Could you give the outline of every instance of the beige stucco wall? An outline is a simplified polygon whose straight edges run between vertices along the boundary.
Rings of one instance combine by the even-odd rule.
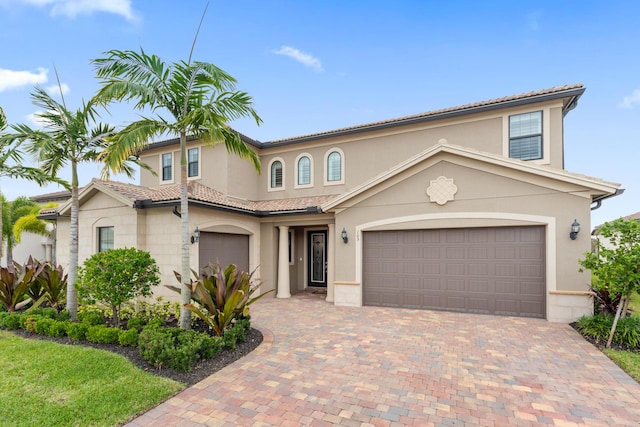
[[[486,113],[465,115],[457,118],[343,136],[319,140],[302,144],[294,144],[271,148],[267,146],[261,150],[264,171],[259,180],[259,198],[267,200],[326,194],[340,194],[372,178],[445,139],[451,144],[508,157],[508,119],[510,115],[534,111],[543,111],[543,159],[532,163],[548,165],[558,168],[563,168],[563,138],[561,101],[508,109]],[[344,184],[332,185],[324,185],[326,155],[335,148],[344,152],[345,176]],[[295,181],[296,159],[303,153],[309,155],[312,160],[313,187],[308,188],[296,188]],[[280,159],[284,164],[284,185],[282,189],[273,190],[269,188],[269,164],[275,159]]]
[[[585,231],[590,229],[590,198],[587,192],[578,186],[538,177],[503,167],[490,166],[481,162],[449,155],[438,155],[388,180],[338,207],[335,219],[337,230],[346,229],[352,238],[349,243],[336,245],[336,281],[360,283],[361,279],[361,233],[367,230],[433,228],[478,227],[518,225],[544,225],[547,230],[547,291],[588,291],[588,277],[578,271],[577,259],[590,249],[589,232],[582,232],[574,242],[569,238],[570,224],[577,218]],[[454,200],[442,206],[430,201],[425,189],[439,176],[451,177],[458,189]],[[336,302],[348,305],[361,305],[361,290],[352,286],[339,286],[336,291]],[[575,312],[568,313],[558,306],[565,297],[548,294],[548,319],[553,320],[575,319]],[[578,310],[588,310],[588,304]],[[586,296],[574,297],[584,301]]]
[[[199,176],[188,179],[200,182],[223,193],[255,201],[257,195],[255,182],[259,175],[250,161],[233,154],[229,154],[224,146],[220,144],[213,146],[203,144],[198,141],[188,142],[187,148],[200,148],[200,155]],[[145,169],[141,169],[140,176],[140,185],[147,187],[160,187],[165,185],[178,184],[181,178],[179,144],[153,149],[144,152],[141,156],[141,160],[159,173],[155,175]],[[161,155],[169,152],[173,154],[173,176],[171,181],[162,181]]]

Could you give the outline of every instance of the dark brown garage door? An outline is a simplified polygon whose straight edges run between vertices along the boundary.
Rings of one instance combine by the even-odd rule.
[[[363,304],[368,305],[433,309],[466,312],[545,318],[545,227],[529,227],[511,227],[456,229],[381,231],[363,232]]]
[[[200,266],[203,267],[210,263],[214,264],[218,263],[224,268],[230,264],[234,264],[242,270],[247,271],[249,266],[249,235],[205,232],[201,232],[199,243],[199,254]]]

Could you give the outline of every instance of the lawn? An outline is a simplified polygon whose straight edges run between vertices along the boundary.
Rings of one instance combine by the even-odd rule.
[[[41,340],[24,339],[5,331],[0,331],[0,418],[2,425],[21,426],[47,425],[64,426],[112,426],[124,423],[133,416],[160,403],[184,388],[183,384],[142,371],[122,356],[105,351],[79,346],[68,346]]]

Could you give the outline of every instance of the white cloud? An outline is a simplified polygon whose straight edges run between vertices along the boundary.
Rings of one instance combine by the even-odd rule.
[[[288,56],[308,67],[313,69],[318,72],[324,71],[323,67],[320,60],[295,48],[288,46],[283,46],[279,49],[273,51],[274,54]]]
[[[42,115],[42,111],[37,111],[26,116],[26,120],[34,126],[39,127],[43,127],[45,126],[45,122],[40,116],[41,113]]]
[[[46,87],[46,91],[49,95],[53,96],[57,96],[60,95],[60,87],[56,84],[57,85],[53,85]],[[62,94],[64,95],[68,93],[70,91],[70,87],[65,83],[61,83]]]
[[[33,86],[33,85],[46,83],[48,79],[47,75],[49,71],[43,68],[37,68],[38,72],[24,71],[19,71],[0,68],[0,92],[10,89],[17,88],[24,86]]]
[[[131,6],[131,0],[18,0],[24,3],[39,7],[45,7],[50,8],[50,15],[55,16],[62,15],[72,19],[79,15],[88,15],[97,12],[104,12],[119,15],[130,21],[138,21],[139,18]]]
[[[638,105],[640,105],[640,89],[636,89],[629,95],[624,97],[621,103],[617,104],[619,108],[627,109],[631,109]]]

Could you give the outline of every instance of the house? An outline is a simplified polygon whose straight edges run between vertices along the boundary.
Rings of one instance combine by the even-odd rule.
[[[589,231],[570,235],[575,220],[583,230],[590,230],[590,208],[619,193],[619,185],[564,170],[563,117],[574,108],[585,89],[580,83],[298,137],[262,142],[242,137],[260,156],[264,173],[257,174],[250,163],[226,152],[223,147],[209,148],[196,140],[188,142],[189,220],[193,232],[190,258],[194,269],[211,262],[232,263],[256,272],[264,292],[274,288],[279,299],[310,287],[326,288],[328,302],[344,306],[379,305],[541,318],[565,323],[593,310],[588,291],[590,277],[578,272],[577,260],[590,248]],[[179,141],[174,139],[152,143],[139,157],[157,171],[157,176],[142,170],[139,185],[94,179],[80,191],[80,262],[97,251],[118,247],[136,247],[149,251],[159,265],[164,284],[176,284],[172,273],[180,264],[179,175]],[[68,237],[70,205],[68,201],[49,214],[57,219],[59,262],[68,263]],[[162,288],[157,294],[178,297]]]

